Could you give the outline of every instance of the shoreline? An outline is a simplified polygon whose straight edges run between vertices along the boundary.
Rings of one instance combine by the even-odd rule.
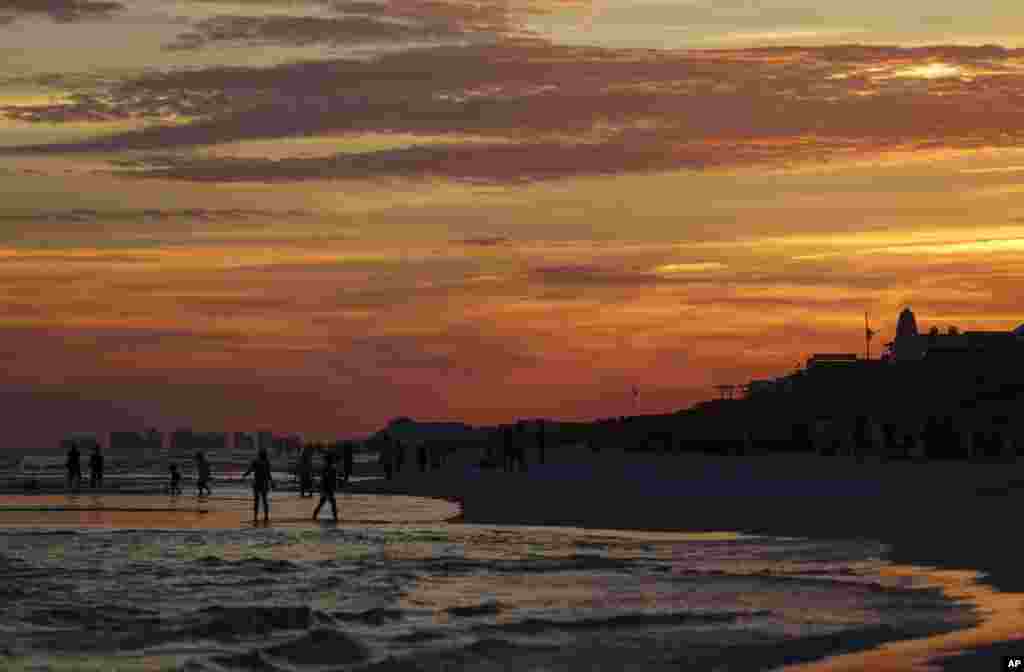
[[[857,645],[816,646],[814,654],[782,660],[787,670],[889,670],[922,669],[964,670],[993,668],[999,656],[1024,652],[1024,630],[1018,626],[1024,609],[1024,573],[1012,552],[1017,509],[1024,499],[1024,463],[880,462],[799,454],[732,456],[641,454],[606,451],[596,455],[574,446],[549,449],[547,465],[531,464],[526,474],[475,469],[471,454],[454,454],[443,469],[419,473],[408,466],[390,482],[365,472],[338,493],[400,495],[438,499],[457,504],[461,513],[444,521],[453,524],[548,526],[660,532],[730,532],[781,537],[803,537],[821,540],[868,539],[884,543],[892,571],[926,580],[950,599],[974,607],[980,624],[958,630],[859,638]],[[83,489],[76,495],[86,501],[91,494],[161,495],[151,487]],[[23,495],[68,494],[56,484],[34,492],[0,485],[0,491]],[[242,482],[215,478],[215,484],[237,488]],[[281,492],[294,490],[282,482]]]
[[[727,531],[758,535],[826,539],[873,539],[888,546],[887,560],[898,570],[932,575],[950,599],[972,603],[982,620],[978,626],[917,639],[901,640],[807,663],[794,663],[793,670],[907,669],[908,660],[919,670],[930,664],[944,670],[993,669],[1000,655],[1024,653],[1024,628],[1019,627],[1024,604],[1024,570],[1013,552],[1017,510],[1024,502],[1024,464],[873,462],[856,463],[853,459],[804,455],[725,457],[701,455],[601,454],[549,450],[549,464],[531,466],[527,474],[467,470],[467,464],[426,473],[400,473],[391,481],[366,481],[350,486],[350,492],[432,497],[458,503],[463,511],[458,522],[472,524],[545,525],[608,529],[691,532]],[[564,478],[574,465],[580,466],[583,476]],[[751,482],[759,492],[749,495]]]

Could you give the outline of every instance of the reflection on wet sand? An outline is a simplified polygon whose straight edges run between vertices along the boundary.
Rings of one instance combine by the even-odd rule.
[[[232,495],[199,498],[186,496],[105,495],[0,495],[0,527],[37,528],[56,527],[130,529],[233,529],[251,525],[251,499],[241,491]],[[437,522],[451,519],[459,514],[460,506],[447,501],[417,497],[360,495],[345,494],[339,497],[341,524],[371,524]],[[308,501],[290,494],[271,498],[271,526],[309,527],[319,525],[310,519],[311,506]]]
[[[871,650],[839,656],[803,665],[787,667],[787,672],[859,672],[865,670],[884,672],[929,671],[939,669],[941,660],[968,650],[981,648],[1021,638],[1021,615],[1024,611],[1024,594],[1001,592],[978,582],[978,572],[968,571],[937,570],[930,568],[906,566],[893,566],[883,569],[883,574],[921,578],[929,585],[940,588],[947,597],[971,606],[983,620],[976,626],[943,634],[923,638],[891,642]]]

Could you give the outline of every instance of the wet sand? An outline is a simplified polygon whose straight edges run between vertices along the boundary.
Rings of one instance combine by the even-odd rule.
[[[532,465],[527,474],[472,470],[469,455],[441,470],[422,474],[408,469],[391,481],[369,481],[353,486],[353,491],[410,494],[459,501],[466,523],[495,524],[563,525],[588,528],[676,531],[723,531],[823,539],[875,539],[890,546],[889,559],[903,571],[928,576],[952,598],[972,603],[983,620],[977,627],[935,637],[891,643],[869,651],[834,657],[798,669],[857,670],[958,669],[996,669],[1000,655],[1024,653],[1024,581],[1018,539],[1020,510],[1024,502],[1024,468],[1017,464],[857,462],[849,458],[785,455],[741,457],[593,454],[576,448],[548,452],[548,465]]]
[[[235,529],[252,524],[252,497],[239,493],[200,498],[192,496],[106,494],[80,495],[42,494],[38,495],[0,494],[0,526],[28,528],[121,529]],[[458,516],[460,511],[456,504],[435,499],[401,496],[385,498],[347,493],[338,495],[340,525],[416,524],[441,522]],[[271,525],[275,527],[308,527],[331,524],[329,503],[317,522],[310,517],[319,498],[301,498],[293,494],[271,494]]]

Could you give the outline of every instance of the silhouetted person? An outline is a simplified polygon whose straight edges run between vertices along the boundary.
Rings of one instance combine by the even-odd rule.
[[[427,467],[428,460],[426,444],[421,443],[417,445],[417,460],[420,472],[425,472]]]
[[[197,472],[197,496],[202,496],[205,490],[207,495],[212,495],[212,491],[210,487],[211,471],[210,465],[204,453],[200,451],[195,455]]]
[[[313,447],[307,444],[303,449],[298,465],[299,487],[300,497],[305,497],[307,492],[309,497],[313,497]]]
[[[346,442],[343,447],[343,479],[346,484],[352,477],[354,468],[353,447],[352,442]],[[397,465],[400,469],[401,463],[401,459],[399,459]],[[399,453],[399,457],[401,458],[401,453]]]
[[[99,446],[94,446],[93,451],[89,461],[90,471],[90,488],[102,487],[104,466],[104,458],[100,451]]]
[[[66,463],[67,475],[67,483],[69,488],[76,490],[80,487],[81,481],[81,472],[80,453],[76,444],[72,444],[68,452]]]
[[[325,457],[324,464],[321,474],[321,496],[319,502],[315,508],[312,518],[316,520],[323,505],[328,501],[331,506],[333,519],[336,523],[338,519],[337,512],[337,505],[335,497],[335,491],[338,477],[338,473],[335,464],[335,456],[329,452]]]
[[[172,463],[169,467],[170,476],[169,489],[169,494],[174,495],[179,495],[182,493],[181,484],[181,474],[176,464]]]
[[[518,471],[527,471],[527,466],[525,457],[526,429],[525,421],[517,421],[515,438],[513,442],[514,450],[514,459],[518,466]]]
[[[258,519],[260,504],[262,500],[265,521],[269,520],[269,490],[274,486],[271,474],[271,465],[265,448],[260,448],[256,459],[251,463],[249,468],[242,476],[243,481],[251,472],[253,476],[254,522]]]
[[[544,420],[539,420],[538,423],[537,442],[538,452],[538,464],[545,464],[545,424]]]
[[[515,457],[515,451],[513,443],[512,427],[504,427],[501,432],[502,448],[501,446],[503,469],[506,472],[512,471],[514,467]]]
[[[391,480],[393,475],[394,463],[392,437],[386,432],[381,436],[379,451],[379,460],[384,470],[385,476],[387,480]]]
[[[394,469],[395,473],[401,472],[401,468],[406,462],[406,445],[396,438],[394,440]]]

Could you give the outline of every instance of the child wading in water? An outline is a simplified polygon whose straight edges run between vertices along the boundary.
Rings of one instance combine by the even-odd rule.
[[[204,489],[207,495],[213,495],[209,485],[211,474],[210,465],[203,452],[198,452],[195,457],[197,468],[197,497],[203,495]]]
[[[176,464],[172,463],[169,467],[170,475],[169,494],[174,495],[179,495],[182,493],[181,484],[181,475]]]
[[[324,466],[321,475],[321,495],[320,500],[315,509],[312,518],[316,520],[322,507],[326,502],[330,503],[334,522],[338,521],[337,510],[337,505],[335,497],[335,490],[337,482],[337,470],[334,464],[336,456],[332,453],[328,453],[325,457]]]
[[[252,462],[249,468],[242,477],[243,481],[251,473],[253,474],[254,522],[258,519],[259,507],[262,499],[264,511],[264,520],[269,521],[269,507],[268,494],[273,485],[270,462],[265,448],[260,448],[257,459]]]

